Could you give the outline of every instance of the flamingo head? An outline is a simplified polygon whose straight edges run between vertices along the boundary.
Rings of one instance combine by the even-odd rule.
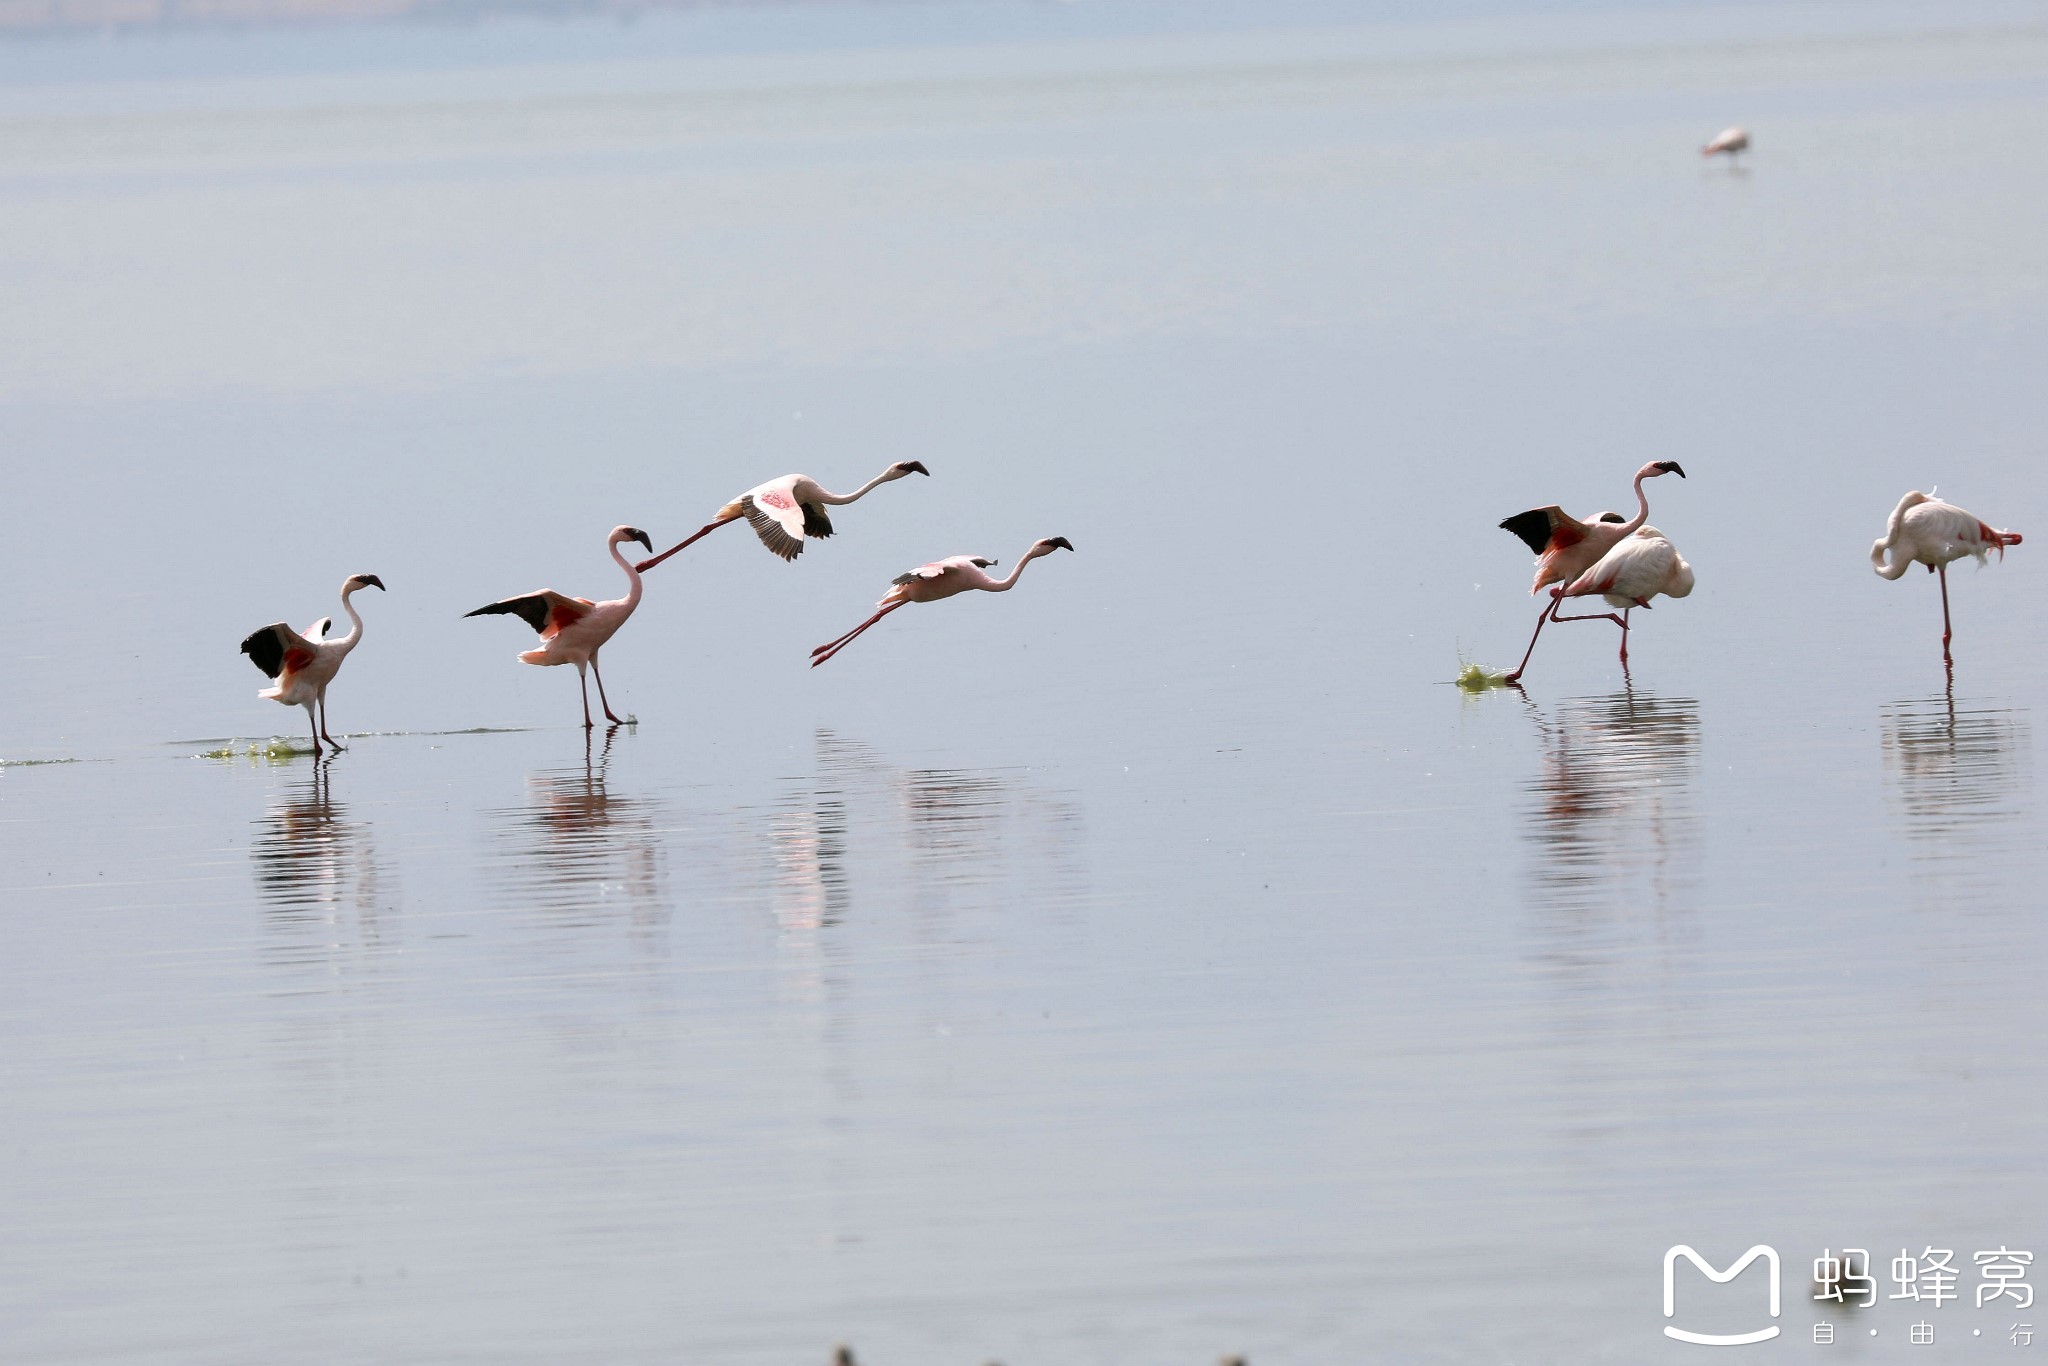
[[[920,461],[907,461],[897,463],[890,468],[890,479],[905,477],[912,473],[929,476],[929,471]]]
[[[1031,552],[1035,555],[1045,554],[1057,549],[1073,550],[1074,548],[1066,537],[1054,537],[1040,540],[1033,547]]]
[[[351,576],[344,586],[344,593],[351,592],[366,587],[374,587],[381,591],[385,591],[385,585],[377,575],[371,574],[358,574]]]
[[[1677,461],[1651,461],[1638,471],[1638,478],[1653,477],[1664,474],[1674,473],[1685,479],[1685,473]]]
[[[651,553],[652,549],[651,540],[647,532],[636,527],[622,525],[614,528],[609,538],[612,545],[630,542],[638,543]]]

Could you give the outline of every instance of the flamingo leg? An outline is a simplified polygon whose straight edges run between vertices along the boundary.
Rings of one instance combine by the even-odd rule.
[[[614,724],[623,724],[622,718],[618,717],[610,710],[604,687],[596,653],[594,652],[590,661],[591,671],[596,677],[600,693],[601,704],[608,720]],[[587,709],[587,693],[586,695],[586,711]]]
[[[324,689],[318,698],[319,714],[319,727],[320,733],[330,746],[337,750],[345,748],[332,737],[328,730],[324,693]]]
[[[1625,669],[1628,659],[1628,651],[1627,647],[1628,639],[1630,609],[1624,609],[1622,616],[1622,634],[1619,658]]]
[[[579,674],[579,681],[582,691],[584,722],[584,726],[587,731],[594,729],[594,723],[591,717],[588,705],[588,680],[585,665],[579,661],[577,665]]]
[[[902,604],[898,602],[885,606],[868,619],[838,639],[813,650],[812,668],[827,661],[856,638]]]
[[[1949,603],[1946,585],[1945,564],[1937,567],[1941,588],[1941,594],[1944,618],[1944,629],[1942,639],[1945,662],[1951,659],[1949,647],[1952,636]]]
[[[1553,593],[1552,601],[1540,612],[1537,624],[1523,659],[1514,670],[1504,676],[1503,682],[1514,685],[1519,680],[1533,654],[1534,647],[1544,625],[1551,619],[1561,602],[1561,597]]]
[[[310,701],[304,704],[309,716],[309,721],[312,731],[313,752],[316,758],[323,753],[320,737],[318,721],[314,703]]]
[[[736,519],[736,516],[713,521],[666,551],[641,561],[635,567],[635,571],[644,574],[704,536]]]

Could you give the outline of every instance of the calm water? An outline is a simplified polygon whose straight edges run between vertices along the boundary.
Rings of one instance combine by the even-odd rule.
[[[1662,1360],[1659,1259],[1681,1241],[1723,1264],[1757,1241],[1785,1254],[1783,1359],[1934,1360],[2007,1352],[2015,1311],[1971,1305],[1976,1249],[2048,1250],[2042,811],[2035,725],[2048,661],[2040,459],[2048,415],[2048,23],[2035,8],[1685,10],[1350,23],[1342,7],[1216,7],[1174,24],[1155,7],[841,9],[805,44],[703,14],[642,25],[47,41],[0,54],[0,417],[12,647],[0,677],[0,1355],[11,1361],[806,1363],[851,1340],[865,1363],[1561,1362]],[[568,671],[521,668],[522,626],[460,613],[522,589],[615,595],[603,534],[626,520],[672,542],[745,486],[794,468],[843,488],[908,457],[934,472],[875,493],[791,567],[730,530],[663,567],[605,661],[613,704],[639,724],[585,740]],[[1689,471],[1648,487],[1700,588],[1639,618],[1627,676],[1604,624],[1555,628],[1519,693],[1449,687],[1462,660],[1511,665],[1534,617],[1527,551],[1493,523],[1529,505],[1628,509],[1630,473],[1655,457]],[[330,710],[351,749],[328,763],[260,744],[298,729],[234,645],[259,623],[321,617],[351,571],[384,577]],[[2030,544],[1954,581],[1956,671],[1943,675],[1935,584],[1875,579],[1865,554],[1901,492],[1932,486]],[[1811,1347],[1810,1260],[1843,1245],[1871,1249],[1882,1297],[1898,1249],[1957,1248],[1964,1303],[1835,1313],[1838,1346]],[[814,672],[805,652],[855,623],[901,569],[944,553],[1012,557],[1050,534],[1073,539],[1010,594],[908,609]],[[1738,172],[1691,150],[1737,120],[1758,145]],[[1692,1280],[1689,1326],[1755,1326]]]

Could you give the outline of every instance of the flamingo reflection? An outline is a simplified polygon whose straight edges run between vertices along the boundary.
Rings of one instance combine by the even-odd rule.
[[[282,788],[261,821],[250,847],[258,896],[271,911],[272,925],[296,931],[293,944],[281,950],[289,960],[328,959],[334,950],[334,927],[353,910],[357,935],[363,945],[375,945],[382,937],[379,915],[380,900],[387,896],[386,878],[365,823],[349,819],[345,806],[332,800],[330,785],[331,756],[316,759],[310,772]]]
[[[2023,713],[2003,708],[1957,704],[1951,691],[1937,695],[1887,704],[1881,711],[1881,744],[1891,780],[1888,787],[1918,859],[1944,865],[1944,876],[1949,878],[1983,857],[1986,842],[2028,838],[2021,802],[2032,785],[2024,771],[2032,752],[2031,729]]]
[[[660,805],[644,798],[613,793],[608,770],[618,726],[606,731],[601,749],[595,751],[588,736],[581,766],[530,774],[526,805],[496,812],[517,901],[540,909],[570,913],[573,923],[593,923],[614,918],[614,908],[624,907],[635,925],[653,925],[667,920],[665,863],[659,829]]]

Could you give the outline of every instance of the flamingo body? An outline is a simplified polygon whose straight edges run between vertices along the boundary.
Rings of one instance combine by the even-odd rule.
[[[343,583],[341,593],[343,608],[353,623],[350,631],[335,639],[326,637],[333,620],[327,617],[309,626],[303,634],[292,630],[285,622],[277,622],[249,634],[239,647],[276,684],[259,692],[258,697],[308,709],[315,754],[322,753],[321,738],[336,748],[341,747],[326,731],[324,716],[326,690],[361,638],[362,620],[350,601],[353,593],[367,586],[384,591],[382,580],[374,574],[353,575]]]
[[[1725,130],[1713,138],[1701,148],[1701,156],[1727,155],[1732,159],[1750,147],[1750,138],[1745,129],[1735,126]]]
[[[1994,529],[1967,511],[1915,490],[1905,495],[1889,517],[1886,536],[1872,544],[1871,557],[1872,570],[1885,580],[1898,580],[1915,563],[1923,564],[1940,578],[1944,620],[1943,642],[1945,660],[1950,660],[1949,646],[1953,635],[1946,584],[1946,565],[1967,555],[1984,564],[1988,552],[1996,548],[2002,560],[2004,548],[2023,543],[2021,533]]]
[[[488,604],[464,615],[470,617],[494,614],[517,615],[541,636],[542,645],[518,654],[519,661],[536,666],[576,665],[581,679],[586,668],[597,674],[602,706],[609,720],[620,723],[607,704],[597,654],[635,612],[643,593],[640,572],[618,551],[621,544],[632,540],[651,550],[649,534],[637,528],[621,525],[608,534],[608,550],[629,578],[628,592],[620,599],[598,602],[545,589]],[[585,728],[592,727],[584,684]]]
[[[1661,595],[1679,599],[1689,595],[1695,584],[1695,573],[1669,540],[1654,526],[1644,526],[1610,550],[1602,559],[1562,590],[1564,598],[1599,594],[1612,606],[1625,609],[1635,607],[1650,608],[1650,598]]]
[[[1036,541],[1020,558],[1008,576],[998,579],[985,572],[997,562],[987,557],[961,555],[930,562],[896,577],[877,605],[875,614],[846,634],[812,650],[812,667],[823,664],[882,618],[906,604],[938,601],[970,590],[1005,592],[1015,585],[1029,561],[1058,549],[1073,550],[1068,538],[1056,537]]]
[[[744,518],[767,549],[788,563],[802,553],[806,540],[829,538],[835,531],[825,508],[853,503],[878,486],[913,474],[930,474],[920,461],[895,463],[851,494],[833,494],[805,474],[789,474],[754,487],[720,508],[713,521],[663,553],[640,562],[638,571],[646,572],[710,532]]]

